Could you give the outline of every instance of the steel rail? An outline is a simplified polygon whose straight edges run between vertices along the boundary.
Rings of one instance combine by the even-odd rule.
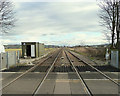
[[[44,82],[51,71],[57,60],[61,52],[61,50],[57,55],[53,62],[51,66],[47,71],[45,75],[42,79],[40,83],[38,85],[34,92],[33,91],[32,96],[35,96],[37,94],[41,87]]]
[[[44,60],[38,64],[37,64],[23,73],[8,83],[0,89],[0,92],[2,90],[17,80],[29,72],[33,70],[37,67],[42,64],[54,55],[53,53],[52,55],[51,55]]]
[[[68,52],[78,59],[79,60],[80,60],[84,63],[92,68],[102,75],[106,78],[108,79],[117,85],[120,86],[120,84],[108,76],[104,73],[93,66],[91,65],[87,62],[81,59],[69,51]]]
[[[82,77],[79,73],[75,66],[74,65],[69,57],[65,51],[66,56],[68,59],[70,63],[74,69],[78,77],[82,83],[82,84],[84,87],[85,92],[90,96],[94,96],[93,95],[86,83]]]

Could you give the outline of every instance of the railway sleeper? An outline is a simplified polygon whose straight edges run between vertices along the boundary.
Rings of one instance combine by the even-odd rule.
[[[54,72],[74,72],[71,66],[55,66],[53,70],[51,71]]]

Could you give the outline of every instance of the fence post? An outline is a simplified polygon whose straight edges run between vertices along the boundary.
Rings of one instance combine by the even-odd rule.
[[[2,51],[0,54],[0,72],[2,68]]]
[[[8,58],[9,60],[8,56],[9,58],[9,54],[10,53],[6,52],[6,57],[7,63],[6,64],[6,68],[9,69],[9,65]]]
[[[15,61],[14,59],[15,63],[14,62],[15,66],[17,61],[16,51],[14,51],[14,55]]]
[[[17,52],[17,63],[19,63],[20,58],[20,54],[18,50]]]
[[[0,72],[2,71],[2,51],[0,54]],[[0,90],[2,87],[2,73],[0,73],[0,86]],[[0,91],[0,96],[2,96],[2,91]]]

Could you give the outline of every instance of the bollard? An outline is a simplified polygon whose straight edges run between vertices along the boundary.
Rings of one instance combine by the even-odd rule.
[[[18,50],[17,53],[17,63],[20,63],[20,55],[19,57],[20,54]]]
[[[2,53],[0,53],[0,72],[2,68]]]
[[[6,57],[7,63],[6,64],[6,68],[9,69],[9,65],[8,58],[9,54],[10,53],[6,52]]]

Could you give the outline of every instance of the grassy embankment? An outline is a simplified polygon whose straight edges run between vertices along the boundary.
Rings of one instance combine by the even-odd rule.
[[[70,50],[71,50],[85,56],[90,58],[92,60],[96,59],[99,60],[103,60],[101,61],[105,60],[105,48],[99,48],[87,47],[89,48],[83,47],[78,47],[76,48],[70,48]]]

